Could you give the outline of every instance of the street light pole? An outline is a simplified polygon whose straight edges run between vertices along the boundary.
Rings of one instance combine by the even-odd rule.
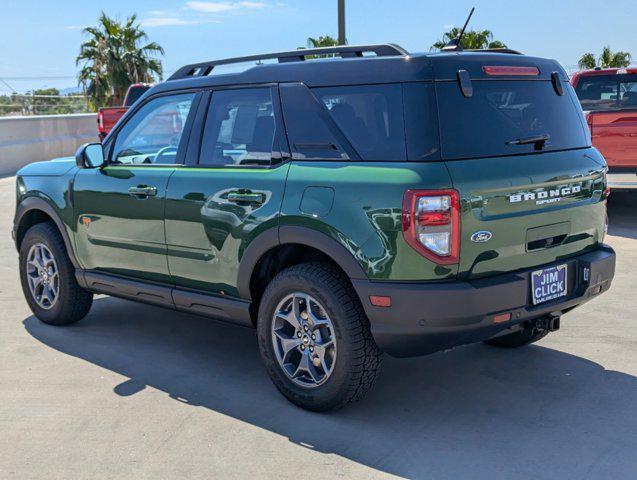
[[[345,21],[345,0],[338,0],[338,45],[345,45],[347,42],[346,38]]]

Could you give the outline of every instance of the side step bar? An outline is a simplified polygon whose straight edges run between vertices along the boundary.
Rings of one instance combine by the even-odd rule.
[[[81,270],[76,270],[76,278],[80,286],[90,291],[181,311],[204,316],[248,327],[253,327],[250,312],[250,301],[216,295],[203,292],[196,292],[165,285],[148,283],[112,275]]]

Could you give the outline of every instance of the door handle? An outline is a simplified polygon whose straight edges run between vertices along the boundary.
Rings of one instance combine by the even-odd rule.
[[[239,192],[229,192],[227,198],[228,201],[234,203],[241,203],[262,204],[264,201],[264,195],[261,193],[255,193],[247,192],[243,193]]]
[[[157,196],[157,188],[144,185],[140,185],[136,187],[131,187],[127,190],[129,194],[138,198],[146,198],[150,196]]]

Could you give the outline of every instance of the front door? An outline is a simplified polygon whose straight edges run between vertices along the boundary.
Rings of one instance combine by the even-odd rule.
[[[165,196],[169,179],[183,155],[183,135],[196,93],[186,93],[151,98],[132,114],[116,134],[107,164],[102,169],[83,169],[78,172],[74,184],[74,216],[76,232],[75,239],[77,256],[84,268],[160,282],[170,282],[167,264],[164,219]]]
[[[287,145],[281,125],[277,90],[273,87],[220,90],[211,93],[206,117],[202,115],[195,123],[200,129],[193,128],[190,145],[196,149],[192,157],[189,149],[188,156],[191,164],[178,168],[170,178],[166,201],[166,233],[169,269],[175,286],[237,296],[237,274],[242,253],[253,238],[269,228],[276,228],[289,164],[282,161],[281,150],[287,151]],[[203,106],[198,111],[207,111]]]

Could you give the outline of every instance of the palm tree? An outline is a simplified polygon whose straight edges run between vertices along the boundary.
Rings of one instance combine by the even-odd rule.
[[[612,52],[609,46],[604,47],[601,55],[597,59],[593,53],[585,53],[578,62],[579,69],[592,69],[597,67],[606,68],[623,68],[629,66],[632,58],[630,53],[622,51]]]
[[[154,42],[145,43],[148,37],[136,21],[136,15],[132,15],[123,22],[110,18],[102,11],[97,27],[86,27],[83,32],[89,37],[81,46],[79,54],[76,59],[76,64],[82,67],[78,75],[78,80],[91,100],[93,107],[121,104],[128,88],[132,83],[151,82],[162,78],[162,63],[157,57],[164,54],[163,48]]]
[[[298,49],[313,48],[317,48],[335,46],[339,45],[338,41],[328,34],[324,36],[320,36],[317,38],[309,37],[307,40],[307,47],[298,47]],[[306,58],[323,58],[334,57],[334,54],[326,54],[328,55],[308,56]]]
[[[312,48],[328,47],[333,46],[338,46],[338,41],[328,34],[324,36],[319,36],[317,39],[310,37],[307,40],[307,47]]]
[[[460,46],[464,49],[483,49],[508,48],[504,42],[497,40],[493,40],[493,33],[489,30],[474,30],[466,31],[462,37]],[[450,41],[457,38],[461,32],[461,28],[455,27],[443,34],[443,38],[432,45],[430,50],[440,50]]]

